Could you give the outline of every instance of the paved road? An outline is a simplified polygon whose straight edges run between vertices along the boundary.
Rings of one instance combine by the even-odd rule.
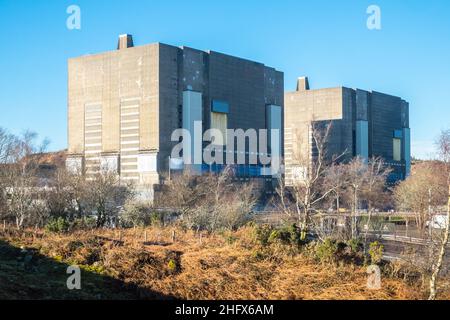
[[[425,266],[429,266],[431,263],[429,256],[430,256],[430,248],[434,245],[431,241],[424,239],[400,236],[395,236],[392,234],[386,234],[381,237],[372,237],[371,241],[378,240],[384,245],[384,257],[386,260],[393,261],[399,260],[408,261],[414,260],[418,265]],[[445,255],[443,272],[447,273],[450,272],[450,254]],[[448,245],[447,253],[450,253],[450,245]],[[438,243],[437,240],[435,246],[438,247]]]

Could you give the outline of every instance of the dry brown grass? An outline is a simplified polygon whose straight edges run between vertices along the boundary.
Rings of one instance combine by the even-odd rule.
[[[253,241],[252,228],[248,227],[233,233],[205,235],[200,236],[191,231],[176,230],[176,241],[172,243],[172,228],[157,228],[120,230],[101,230],[78,232],[65,235],[48,234],[41,231],[33,232],[0,231],[0,238],[15,246],[36,247],[40,253],[59,261],[83,265],[95,272],[103,273],[121,281],[170,296],[185,299],[420,299],[425,297],[415,286],[409,285],[400,279],[383,277],[382,290],[369,290],[366,286],[367,276],[363,267],[348,264],[344,265],[320,264],[305,254],[293,254],[284,248],[261,248]],[[147,233],[147,243],[143,242]],[[147,298],[143,292],[140,297]]]

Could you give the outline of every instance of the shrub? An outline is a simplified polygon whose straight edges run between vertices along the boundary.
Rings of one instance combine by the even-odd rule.
[[[298,228],[296,224],[291,224],[287,229],[287,230],[289,233],[291,243],[299,245],[303,243],[303,240],[301,240],[301,232],[299,228]]]
[[[121,214],[121,224],[125,227],[133,227],[137,226],[142,227],[149,226],[152,222],[153,214],[151,214],[151,209],[147,204],[140,202],[132,201],[128,201],[125,205]]]
[[[299,230],[295,224],[289,226],[280,228],[277,229],[269,225],[256,226],[255,231],[255,235],[256,239],[261,245],[265,246],[272,243],[280,243],[284,245],[300,245],[302,242]]]
[[[330,263],[335,261],[335,255],[337,254],[338,250],[338,245],[335,241],[330,239],[326,239],[325,241],[316,245],[315,252],[316,257],[320,262],[325,263],[325,262]]]
[[[231,245],[237,241],[237,238],[231,234],[230,234],[226,236],[226,240],[227,244]]]
[[[70,226],[70,225],[67,220],[61,217],[55,219],[53,219],[49,221],[45,227],[46,231],[54,233],[63,233],[68,231]]]
[[[285,230],[273,230],[270,235],[268,241],[270,243],[280,243],[284,245],[289,245],[290,243],[290,233]]]
[[[382,260],[383,255],[384,247],[383,245],[376,241],[371,243],[370,244],[369,249],[369,253],[371,260],[371,261],[373,264],[377,264],[381,262]]]
[[[351,250],[353,253],[357,253],[360,252],[363,247],[363,245],[359,239],[353,238],[355,239],[351,239],[346,242],[347,246],[351,248]]]
[[[210,232],[214,232],[223,228],[235,231],[246,224],[252,217],[259,191],[254,187],[252,183],[236,183],[235,179],[234,169],[230,166],[222,168],[221,173],[198,176],[194,176],[186,174],[178,175],[169,181],[162,190],[161,195],[158,200],[159,204],[165,207],[178,208],[181,215],[181,223],[187,228],[195,230],[206,230]]]
[[[278,230],[272,230],[267,241],[269,243],[273,243],[279,240],[281,241],[283,237],[280,231]]]
[[[267,246],[269,243],[269,239],[273,231],[273,227],[270,225],[265,224],[267,225],[257,225],[254,229],[254,233],[255,239],[258,243],[259,244],[263,246]]]
[[[90,273],[105,274],[107,273],[105,268],[101,265],[97,263],[95,263],[91,265],[81,265],[80,267],[84,270]]]
[[[78,218],[74,220],[73,221],[71,224],[71,229],[76,229],[81,230],[92,229],[96,228],[97,222],[95,217],[91,217],[85,216],[87,217]]]
[[[168,269],[173,272],[174,271],[177,269],[177,265],[175,261],[176,260],[170,259],[168,263]]]
[[[163,212],[157,212],[155,211],[151,213],[150,220],[151,225],[156,226],[164,226],[164,216],[165,216]]]

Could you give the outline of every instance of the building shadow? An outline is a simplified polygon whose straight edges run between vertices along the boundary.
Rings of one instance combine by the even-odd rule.
[[[41,254],[35,249],[22,249],[14,246],[3,240],[0,240],[0,300],[139,300],[175,300],[175,297],[162,294],[134,284],[130,284],[115,278],[85,268],[81,268],[81,289],[68,290],[67,280],[73,273],[66,273],[70,264],[57,261]]]

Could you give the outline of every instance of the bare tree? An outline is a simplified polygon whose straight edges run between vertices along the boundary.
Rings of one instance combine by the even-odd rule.
[[[0,136],[2,165],[0,178],[2,187],[2,196],[7,195],[6,205],[6,214],[14,218],[17,228],[21,228],[30,220],[34,207],[39,204],[37,171],[39,163],[39,153],[43,152],[48,144],[47,139],[40,145],[36,144],[37,134],[27,131],[20,137],[7,134],[1,129]]]
[[[348,190],[351,206],[351,219],[350,223],[351,233],[351,238],[356,238],[358,234],[357,213],[359,208],[360,196],[365,185],[367,177],[366,178],[367,166],[365,160],[358,156],[350,161],[346,166],[346,172],[348,184]]]
[[[51,178],[46,189],[42,191],[43,197],[44,198],[49,212],[49,216],[53,218],[57,218],[74,219],[74,201],[80,200],[75,191],[77,188],[77,183],[82,176],[78,177],[67,172],[65,168],[58,168],[51,177]]]
[[[82,218],[85,213],[85,209],[87,205],[89,196],[89,185],[86,179],[85,172],[82,171],[78,172],[69,172],[65,171],[65,176],[67,192],[70,195],[72,203],[73,211],[71,212],[72,218]]]
[[[342,197],[345,192],[347,186],[347,182],[346,169],[345,165],[333,163],[327,170],[324,182],[326,189],[332,189],[332,194],[331,192],[330,197],[335,204],[336,211],[339,212],[341,208],[342,202]]]
[[[13,159],[18,142],[17,137],[9,133],[4,129],[0,127],[0,164],[3,165],[7,163],[11,163]]]
[[[121,184],[118,176],[116,173],[109,171],[104,171],[87,178],[87,184],[89,187],[89,192],[86,193],[86,202],[89,210],[96,215],[97,223],[98,228],[104,227],[106,224],[115,225],[117,222],[118,215],[123,206],[133,195],[133,187],[130,185],[125,185]]]
[[[374,157],[369,160],[365,174],[365,183],[362,192],[362,197],[367,201],[368,211],[370,214],[375,208],[381,209],[389,200],[389,196],[386,182],[389,175],[393,170],[387,166],[384,161],[381,157]]]
[[[439,274],[442,268],[443,262],[445,255],[449,238],[450,224],[450,130],[442,132],[437,144],[441,158],[445,165],[446,169],[444,173],[447,177],[448,196],[447,203],[447,207],[446,224],[444,234],[440,245],[440,249],[438,255],[436,263],[432,266],[432,273],[430,281],[430,291],[429,300],[435,300],[436,298],[437,292],[436,288]]]
[[[182,219],[186,218],[194,213],[197,207],[211,192],[206,185],[204,176],[191,175],[186,171],[179,175],[172,177],[164,187],[165,187],[161,195],[155,199],[155,204],[158,206],[175,209],[180,213]]]
[[[362,193],[363,198],[367,201],[368,211],[367,227],[364,234],[364,239],[365,249],[367,246],[367,237],[371,222],[373,211],[375,207],[380,208],[387,202],[390,197],[387,193],[386,185],[386,181],[388,176],[392,170],[384,164],[384,160],[380,157],[374,157],[370,159],[364,174],[364,183]]]
[[[14,165],[16,166],[10,166],[4,177],[7,188],[8,197],[7,206],[8,215],[14,218],[17,229],[21,229],[30,217],[33,211],[33,206],[35,202],[35,198],[36,192],[35,193],[36,181],[35,176],[30,171],[24,172],[20,166]]]
[[[439,171],[441,166],[439,163],[431,162],[426,162],[421,164],[416,165],[411,176],[397,186],[394,191],[394,196],[396,203],[398,209],[413,212],[415,216],[416,224],[420,231],[422,236],[425,236],[426,221],[430,218],[430,208],[438,206],[445,203],[447,190],[446,179],[442,179],[442,176],[436,174],[436,171]]]
[[[160,205],[172,208],[181,213],[181,219],[186,226],[198,230],[203,230],[213,231],[220,228],[235,229],[244,224],[247,220],[255,204],[256,198],[256,193],[254,187],[251,183],[241,183],[234,180],[234,173],[233,168],[229,166],[221,172],[217,174],[210,174],[199,176],[193,176],[186,173],[172,178],[162,196],[158,201]]]
[[[217,176],[211,175],[208,178],[211,184],[211,192],[213,196],[210,200],[205,202],[206,206],[203,207],[203,211],[209,211],[211,218],[211,225],[210,229],[213,230],[220,228],[226,228],[230,230],[233,230],[241,226],[247,221],[256,201],[253,183],[235,183],[238,181],[233,181],[233,170],[230,166]]]
[[[298,170],[298,174],[293,180],[291,186],[285,186],[284,180],[280,182],[277,191],[280,203],[280,210],[290,216],[296,215],[299,225],[301,233],[301,240],[305,240],[307,235],[309,226],[311,222],[311,215],[316,212],[321,202],[325,199],[335,190],[335,186],[330,185],[325,189],[326,184],[324,182],[329,165],[335,162],[340,156],[331,156],[327,154],[327,146],[332,126],[332,122],[316,122],[312,121],[309,126],[309,134],[312,140],[312,150],[310,151],[306,148],[298,147],[293,155],[293,159],[296,164]],[[309,138],[307,142],[298,137],[299,144],[309,144]]]
[[[11,165],[13,161],[14,152],[18,143],[17,138],[13,135],[9,133],[4,129],[0,127],[0,217],[5,218],[7,210],[6,211],[7,199],[7,174]]]

